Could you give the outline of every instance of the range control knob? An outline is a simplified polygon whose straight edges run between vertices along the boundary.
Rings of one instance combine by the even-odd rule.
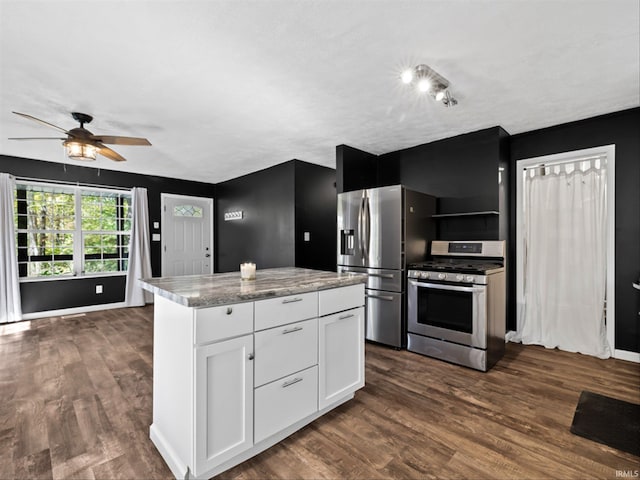
[[[429,273],[427,272],[421,272],[421,278],[429,278]]]
[[[446,274],[442,273],[438,274],[437,278],[440,280],[444,280],[446,278]]]
[[[466,275],[465,281],[469,283],[472,283],[474,280],[474,276],[470,275],[468,275],[467,277]]]
[[[462,282],[464,278],[464,275],[460,274],[459,274],[457,275],[456,276],[456,281]]]

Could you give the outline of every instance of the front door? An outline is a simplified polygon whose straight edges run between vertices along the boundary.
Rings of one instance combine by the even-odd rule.
[[[213,240],[212,221],[213,199],[166,194],[162,194],[162,276],[171,276],[213,273]]]

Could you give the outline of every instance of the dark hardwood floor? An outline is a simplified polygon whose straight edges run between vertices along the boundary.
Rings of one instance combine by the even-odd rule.
[[[506,357],[487,374],[410,353],[368,344],[366,351],[366,385],[353,399],[260,455],[220,475],[221,479],[345,479],[460,479],[617,478],[616,471],[632,472],[640,469],[640,458],[570,434],[569,429],[581,390],[588,390],[640,404],[640,369],[637,364],[611,359],[605,360],[536,347],[508,344]],[[56,317],[0,326],[0,479],[171,479],[171,473],[148,437],[152,404],[152,306],[142,308],[108,310],[70,317]]]

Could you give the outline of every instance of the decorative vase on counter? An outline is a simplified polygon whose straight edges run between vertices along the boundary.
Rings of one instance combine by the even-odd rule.
[[[255,280],[256,276],[256,267],[255,263],[250,262],[246,262],[241,264],[240,265],[241,280],[246,281]]]

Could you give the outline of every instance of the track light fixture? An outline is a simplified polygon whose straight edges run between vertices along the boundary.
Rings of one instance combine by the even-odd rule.
[[[404,84],[415,86],[419,93],[429,93],[436,101],[440,101],[447,107],[453,106],[457,104],[457,100],[452,97],[448,89],[449,85],[448,81],[434,70],[427,65],[421,64],[413,68],[403,71],[400,77]]]

